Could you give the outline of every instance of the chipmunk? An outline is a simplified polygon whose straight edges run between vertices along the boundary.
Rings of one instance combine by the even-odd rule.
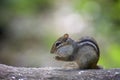
[[[58,38],[52,46],[51,51],[49,52],[54,53],[58,56],[55,57],[56,60],[65,61],[75,61],[77,64],[80,70],[81,69],[98,69],[101,67],[97,66],[98,59],[99,61],[100,53],[99,48],[97,44],[97,43],[94,38],[86,36],[87,37],[83,37],[78,41],[74,41],[74,40],[70,38],[68,34],[64,34],[62,37]]]

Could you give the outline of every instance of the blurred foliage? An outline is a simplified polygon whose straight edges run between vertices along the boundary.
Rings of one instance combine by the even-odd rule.
[[[38,60],[36,59],[41,59],[40,58],[39,55],[43,55],[40,53],[46,49],[46,45],[48,46],[48,45],[44,43],[49,43],[45,41],[45,40],[47,36],[43,37],[40,33],[39,37],[33,36],[30,34],[28,34],[33,30],[28,28],[29,26],[22,32],[22,29],[24,27],[20,26],[19,25],[21,20],[28,21],[28,23],[25,22],[25,25],[29,25],[30,24],[29,22],[30,18],[33,24],[35,23],[34,16],[36,19],[36,15],[38,17],[51,11],[52,11],[54,2],[54,0],[20,0],[0,0],[0,63],[2,63],[17,66],[31,66],[29,65],[33,66],[37,65],[40,66],[41,64],[40,60]],[[16,34],[18,37],[19,33],[18,30],[21,30],[21,32],[19,32],[24,34],[25,35],[17,39],[15,38]],[[17,23],[18,21],[17,28],[16,25],[12,25],[12,23],[17,20],[18,20]],[[33,58],[35,59],[39,62],[38,63],[34,62]],[[33,29],[38,26],[35,25],[33,27],[32,25]],[[39,24],[41,28],[41,23],[39,23]],[[43,49],[39,47],[44,47]],[[27,29],[31,30],[30,32]],[[25,34],[23,33],[27,33],[27,35]],[[29,53],[29,54],[27,53],[28,51]],[[21,28],[18,27],[23,27]],[[32,15],[32,19],[31,17]],[[14,28],[16,29],[13,29]],[[38,49],[39,48],[41,49]]]
[[[117,42],[120,42],[120,36],[119,38],[120,32],[120,26],[119,28],[120,24],[120,0],[75,0],[75,5],[76,11],[77,9],[80,13],[84,14],[88,14],[93,17],[94,23],[95,28],[98,28],[95,30],[99,30],[97,32],[101,33],[100,34],[109,36],[114,38],[114,40],[115,38]]]
[[[28,13],[34,13],[32,12],[36,13],[34,12],[39,13],[37,12],[42,13],[45,11],[49,11],[50,8],[51,10],[53,3],[52,1],[54,0],[51,1],[47,0],[30,0],[32,1],[26,0],[1,0],[0,3],[0,8],[2,9],[6,9],[11,11],[12,12],[13,11],[15,13],[20,13],[18,14],[24,13],[25,15],[26,11]]]
[[[75,10],[81,14],[79,15],[81,15],[89,17],[93,17],[92,18],[93,25],[95,29],[95,34],[97,34],[97,36],[101,36],[105,38],[108,45],[104,47],[108,47],[106,51],[101,51],[101,57],[99,63],[107,68],[115,68],[120,67],[120,57],[119,59],[120,53],[119,55],[120,51],[120,0],[72,0],[74,7]],[[17,16],[17,17],[21,15],[29,16],[33,16],[40,15],[47,13],[49,14],[54,8],[54,3],[58,1],[52,0],[0,0],[0,50],[2,55],[2,48],[6,43],[8,46],[8,42],[10,42],[10,37],[13,37],[12,32],[10,26],[11,21]],[[47,32],[44,32],[48,35],[41,36],[40,34],[40,39],[38,40],[32,37],[31,41],[29,43],[26,39],[26,41],[24,39],[22,40],[26,42],[22,42],[21,41],[20,39],[18,42],[19,45],[15,46],[15,49],[17,46],[20,50],[22,43],[28,43],[27,46],[34,46],[29,44],[32,43],[32,38],[35,43],[36,42],[40,42],[40,46],[42,43],[42,47],[48,46],[47,47],[47,49],[51,47],[51,45],[56,38],[52,36],[56,34],[52,34],[52,30],[51,33],[48,34]],[[9,60],[17,57],[16,56],[9,58],[10,56],[8,55],[7,54],[3,54],[8,57],[7,58],[3,63],[5,62],[6,63],[13,62]],[[16,45],[17,40],[12,40],[13,44],[11,44],[10,47],[14,45]],[[38,58],[40,56],[34,56],[36,59],[36,57]],[[2,58],[1,56],[0,60],[2,60],[4,57]],[[7,53],[6,49],[5,52],[6,53]],[[65,0],[68,1],[69,3],[69,0]],[[6,40],[7,42],[7,43],[5,42]],[[23,47],[22,47],[23,49],[25,48]],[[19,54],[18,57],[20,56]],[[104,50],[103,48],[102,50]],[[9,51],[8,53],[10,53]],[[32,55],[31,53],[30,55]],[[14,59],[13,61],[15,61]]]
[[[101,64],[108,68],[116,67],[120,67],[120,57],[119,59],[120,53],[119,55],[120,51],[120,0],[75,0],[74,3],[75,8],[80,14],[84,15],[88,14],[86,15],[92,16],[93,20],[93,23],[97,34],[101,35],[105,37],[106,37],[107,42],[110,42],[107,44],[109,44],[107,52],[103,54],[100,55],[102,55],[100,60],[100,64]]]

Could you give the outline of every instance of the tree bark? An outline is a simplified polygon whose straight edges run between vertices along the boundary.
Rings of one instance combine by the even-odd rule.
[[[18,67],[14,67],[1,64],[0,65],[0,80],[120,80],[120,69],[106,69],[92,70],[94,69],[90,70],[84,70],[70,69],[66,69],[54,68],[50,67],[42,68],[30,68]]]

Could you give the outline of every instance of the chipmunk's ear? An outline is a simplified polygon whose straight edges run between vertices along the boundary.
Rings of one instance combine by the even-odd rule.
[[[67,38],[65,39],[69,38],[69,34],[64,34],[64,38]]]

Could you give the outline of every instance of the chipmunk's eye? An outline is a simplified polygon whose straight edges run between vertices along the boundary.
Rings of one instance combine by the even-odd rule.
[[[59,46],[61,43],[62,42],[56,42],[56,46]]]

